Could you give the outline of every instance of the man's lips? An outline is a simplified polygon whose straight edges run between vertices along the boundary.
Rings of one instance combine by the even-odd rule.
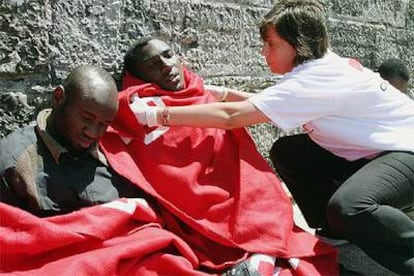
[[[169,77],[166,81],[166,83],[171,84],[178,84],[180,81],[180,77],[177,73],[177,75],[175,75],[171,77]]]
[[[172,74],[174,75],[170,75],[166,80],[167,82],[171,82],[175,81],[179,79],[179,74]]]
[[[79,145],[83,148],[87,148],[91,146],[91,143],[92,145],[95,141],[94,139],[84,138],[80,138],[79,141]]]

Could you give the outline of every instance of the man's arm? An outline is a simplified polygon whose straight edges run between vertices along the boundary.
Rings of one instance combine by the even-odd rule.
[[[26,202],[27,196],[27,184],[19,171],[24,171],[28,172],[32,171],[31,168],[37,168],[34,164],[27,164],[17,163],[21,155],[30,143],[31,141],[31,136],[25,135],[20,130],[11,134],[0,141],[0,202],[15,206],[27,210],[28,202]],[[30,163],[31,158],[27,159]]]
[[[23,208],[23,207],[15,192],[14,191],[13,186],[12,186],[7,179],[10,174],[8,171],[7,171],[0,175],[0,202],[1,202],[18,207]]]

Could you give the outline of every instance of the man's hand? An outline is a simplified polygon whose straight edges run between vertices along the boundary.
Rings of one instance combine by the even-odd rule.
[[[147,125],[151,127],[159,125],[157,118],[157,112],[158,108],[154,106],[148,106],[145,101],[144,101],[136,95],[134,95],[131,99],[130,107],[136,118],[139,123],[143,125]]]
[[[205,90],[209,91],[215,98],[216,100],[220,102],[225,101],[228,95],[228,89],[224,87],[213,85],[205,85]]]

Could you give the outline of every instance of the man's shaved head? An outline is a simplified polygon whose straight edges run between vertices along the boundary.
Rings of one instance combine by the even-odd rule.
[[[80,97],[93,98],[100,102],[108,102],[117,97],[117,90],[116,85],[112,77],[108,72],[101,68],[96,66],[90,65],[81,65],[73,70],[68,76],[64,82],[63,87],[65,91],[66,96],[66,100],[70,102]]]

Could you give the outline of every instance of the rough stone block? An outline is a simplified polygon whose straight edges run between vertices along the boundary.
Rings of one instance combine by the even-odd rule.
[[[412,1],[408,0],[408,14],[406,20],[407,20],[406,25],[406,29],[409,30],[414,30],[414,1]]]
[[[377,43],[378,47],[377,56],[378,65],[385,59],[393,57],[401,58],[406,63],[409,68],[414,68],[414,56],[409,53],[414,53],[414,47],[412,42],[414,39],[414,31],[404,30],[392,28],[387,28],[383,35],[377,37]],[[412,77],[414,77],[414,71],[411,70]]]
[[[339,0],[331,0],[327,1],[328,13],[329,17],[345,20],[351,20],[366,23],[376,23],[392,25],[392,26],[404,28],[405,27],[408,14],[408,7],[409,1],[405,0],[384,0],[380,1],[374,0],[363,1],[357,0],[349,0],[345,1]]]
[[[49,15],[45,7],[47,1],[40,0],[30,1],[10,1],[0,1],[0,20],[1,24],[0,39],[0,76],[8,75],[27,74],[35,72],[48,72],[48,25],[50,24]]]
[[[237,3],[235,4],[240,4],[240,5],[252,7],[252,6],[257,7],[270,7],[272,6],[274,1],[272,0],[234,0],[233,2]],[[214,2],[228,2],[230,1],[221,0],[223,1],[218,0]]]
[[[259,23],[265,13],[268,9],[258,8],[248,8],[244,10],[244,19],[243,42],[243,67],[244,75],[259,77],[260,76],[267,77],[271,74],[266,64],[265,60],[261,54],[263,44],[260,36],[259,27]]]
[[[375,67],[376,61],[376,56],[379,48],[378,41],[378,35],[385,31],[384,26],[369,25],[351,21],[341,21],[333,19],[329,21],[329,31],[331,39],[331,45],[335,52],[343,56],[351,57],[359,59],[362,64],[370,68]]]
[[[58,79],[64,78],[67,72],[71,69],[81,64],[90,63],[100,65],[111,71],[116,69],[120,54],[119,49],[119,28],[121,16],[121,1],[100,0],[88,2],[51,1],[52,19],[52,25],[49,32],[50,42],[53,46],[53,50],[50,59],[51,66],[55,69],[54,73]]]

